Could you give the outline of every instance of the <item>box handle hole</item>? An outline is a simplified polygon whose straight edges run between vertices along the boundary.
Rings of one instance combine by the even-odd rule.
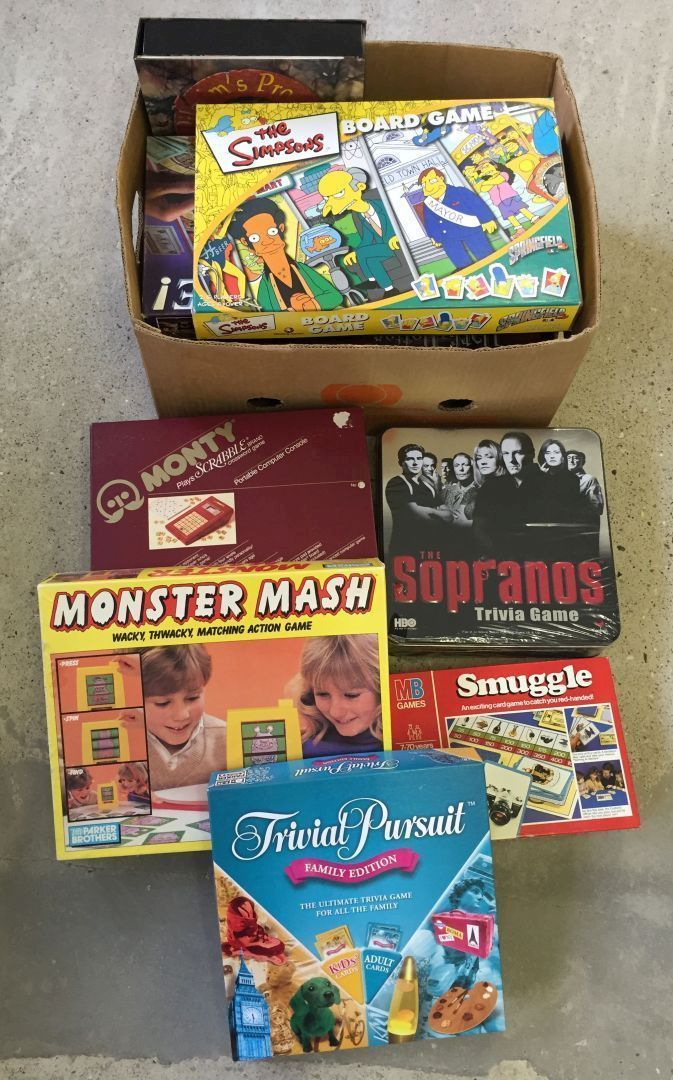
[[[247,404],[254,408],[276,408],[284,405],[281,399],[269,397],[253,397],[247,400]]]
[[[462,398],[457,398],[453,399],[446,399],[438,403],[438,409],[445,411],[465,411],[475,407],[475,403],[472,399]]]

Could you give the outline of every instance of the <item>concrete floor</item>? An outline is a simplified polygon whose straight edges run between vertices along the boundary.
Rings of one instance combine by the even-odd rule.
[[[53,571],[84,568],[88,557],[88,423],[153,416],[154,412],[125,309],[113,197],[114,165],[134,86],[132,47],[138,14],[250,15],[244,3],[206,1],[199,8],[174,2],[55,0],[45,8],[30,0],[4,0],[0,17],[4,50],[1,139],[3,168],[2,319],[0,326],[6,423],[3,433],[4,538],[0,815],[0,1076],[116,1080],[287,1076],[287,1063],[235,1068],[225,1059],[225,1019],[208,855],[57,864],[54,854],[34,584]],[[673,227],[666,187],[670,171],[673,30],[663,0],[490,4],[358,4],[346,0],[338,14],[368,17],[371,37],[485,42],[557,51],[564,55],[579,105],[597,183],[601,219],[605,296],[603,328],[556,419],[561,424],[594,426],[604,438],[624,630],[612,654],[644,822],[640,831],[500,844],[496,853],[508,1025],[506,1034],[320,1061],[323,1076],[356,1065],[362,1080],[435,1074],[460,1080],[554,1080],[671,1077],[672,885],[670,829],[673,744],[668,706],[673,689],[671,565],[673,454],[669,296],[673,266]],[[298,16],[306,11],[290,0],[257,3],[255,15]],[[307,1078],[317,1072],[313,1062],[295,1061],[291,1067]],[[311,14],[332,15],[333,5],[317,0]]]

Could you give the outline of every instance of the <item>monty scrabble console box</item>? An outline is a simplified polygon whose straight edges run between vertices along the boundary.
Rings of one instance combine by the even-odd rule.
[[[39,586],[56,846],[59,858],[207,849],[211,844],[205,785],[214,770],[344,753],[369,755],[390,747],[384,575],[380,562],[365,561],[144,570],[54,576]]]
[[[320,1053],[504,1030],[504,1016],[492,862],[482,762],[461,760],[433,750],[321,758],[310,762],[260,765],[214,775],[208,790],[221,944],[233,1054],[238,1060],[290,1054]]]
[[[572,218],[553,99],[446,100],[197,106],[193,317],[197,336],[203,339],[317,337],[340,335],[506,333],[560,332],[570,328],[582,302]]]
[[[302,561],[321,559],[376,557],[377,549],[362,410],[350,407],[339,410],[326,409],[91,424],[91,561],[94,568]]]

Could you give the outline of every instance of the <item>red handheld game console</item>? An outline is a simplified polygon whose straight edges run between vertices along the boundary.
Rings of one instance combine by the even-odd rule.
[[[232,518],[234,512],[232,507],[213,496],[209,496],[201,502],[176,516],[165,524],[165,529],[184,544],[188,545],[202,538],[228,522]]]

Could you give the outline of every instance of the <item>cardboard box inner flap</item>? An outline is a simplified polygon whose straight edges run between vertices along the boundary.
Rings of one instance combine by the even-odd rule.
[[[136,197],[142,200],[148,127],[141,99],[136,96],[119,157],[117,199],[128,306],[159,415],[195,414],[221,408],[253,408],[264,399],[289,407],[355,402],[369,409],[372,430],[393,422],[452,424],[517,420],[546,425],[563,398],[597,328],[600,305],[600,268],[597,213],[593,180],[576,105],[560,58],[554,54],[471,46],[374,41],[366,47],[366,95],[368,99],[490,97],[496,100],[522,96],[554,96],[577,236],[584,304],[571,332],[563,339],[506,345],[478,351],[456,347],[432,348],[304,341],[297,344],[189,341],[165,336],[141,320],[139,259],[133,236],[133,208]],[[412,381],[404,374],[412,365],[416,373]],[[460,402],[454,410],[447,402]],[[277,365],[282,355],[283,371]]]

